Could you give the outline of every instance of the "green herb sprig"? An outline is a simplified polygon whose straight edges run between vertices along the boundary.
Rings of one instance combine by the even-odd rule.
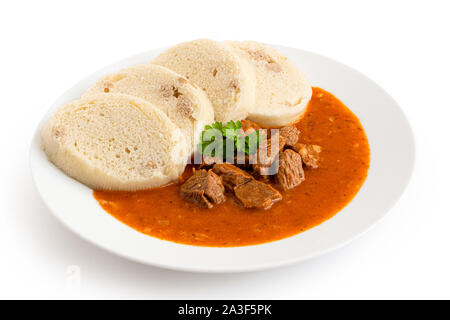
[[[216,122],[211,125],[206,125],[204,130],[201,136],[202,140],[199,145],[198,149],[202,154],[214,157],[218,157],[222,156],[224,160],[227,155],[226,151],[227,145],[233,145],[232,150],[227,150],[233,156],[239,153],[250,155],[256,153],[261,139],[261,134],[258,129],[247,135],[243,132],[240,120],[236,122],[230,121],[224,125],[220,122]]]

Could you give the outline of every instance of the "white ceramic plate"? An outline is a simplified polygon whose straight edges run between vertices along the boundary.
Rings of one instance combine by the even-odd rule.
[[[314,86],[320,87],[334,94],[359,117],[367,134],[371,150],[371,162],[368,177],[360,191],[350,204],[331,219],[314,228],[295,236],[267,244],[230,248],[217,248],[183,245],[161,240],[142,234],[123,224],[104,211],[98,204],[92,194],[92,190],[67,176],[49,162],[40,147],[41,142],[40,133],[44,124],[52,113],[60,106],[77,98],[101,76],[131,65],[148,62],[162,50],[156,50],[136,55],[102,69],[84,79],[57,99],[37,128],[31,147],[31,165],[35,183],[44,201],[55,216],[70,229],[83,238],[100,247],[123,257],[143,263],[172,269],[203,272],[235,272],[256,270],[270,268],[304,260],[343,246],[360,235],[384,216],[399,198],[407,185],[413,169],[415,152],[413,136],[409,123],[398,105],[382,88],[360,73],[340,63],[313,53],[291,48],[276,47],[284,54],[293,60],[306,75]]]

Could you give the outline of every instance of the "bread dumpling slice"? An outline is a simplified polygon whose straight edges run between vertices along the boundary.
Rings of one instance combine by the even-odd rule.
[[[85,97],[95,94],[102,93],[119,93],[132,95],[148,101],[162,110],[182,131],[189,141],[190,153],[194,152],[200,140],[200,135],[206,124],[211,124],[214,120],[214,111],[210,102],[204,91],[200,89],[190,81],[173,71],[161,66],[152,64],[134,66],[106,76],[99,80],[82,96]]]
[[[153,63],[166,67],[184,76],[193,82],[206,92],[213,106],[215,114],[215,120],[224,122],[231,120],[238,120],[246,118],[248,111],[254,106],[255,92],[255,79],[254,72],[249,64],[245,61],[237,56],[231,49],[216,41],[205,39],[201,39],[179,44],[169,49],[162,53],[154,59]]]
[[[184,169],[189,155],[187,143],[182,131],[159,109],[146,101],[132,96],[117,94],[99,94],[77,100],[65,105],[55,112],[42,131],[42,146],[50,161],[70,176],[91,188],[101,190],[136,190],[161,186],[177,179]]]
[[[235,50],[237,54],[251,64],[254,68],[256,79],[256,99],[254,107],[250,113],[248,118],[264,126],[273,127],[286,125],[296,121],[304,111],[307,106],[312,94],[312,88],[305,76],[300,71],[294,63],[286,57],[280,54],[276,49],[264,44],[251,41],[238,42],[232,41],[228,41],[224,43]]]

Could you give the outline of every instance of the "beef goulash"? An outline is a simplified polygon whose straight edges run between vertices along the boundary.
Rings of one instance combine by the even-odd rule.
[[[132,192],[95,190],[94,195],[104,209],[122,222],[141,232],[158,238],[191,245],[227,247],[258,244],[282,239],[309,229],[332,217],[352,200],[364,182],[369,168],[370,154],[368,141],[359,120],[344,104],[331,94],[320,88],[313,88],[313,95],[305,112],[295,124],[283,127],[278,131],[280,147],[277,154],[278,168],[277,174],[265,176],[263,168],[270,168],[273,155],[269,153],[258,162],[249,166],[248,161],[253,155],[243,157],[246,162],[242,164],[217,163],[217,157],[204,157],[202,165],[188,165],[178,182],[157,188]],[[246,131],[260,130],[263,126],[247,120],[241,120],[241,128]]]

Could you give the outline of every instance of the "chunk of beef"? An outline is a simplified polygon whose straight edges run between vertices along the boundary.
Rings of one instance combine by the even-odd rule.
[[[269,209],[273,204],[273,203],[282,199],[282,195],[275,189],[269,185],[265,183],[252,179],[246,183],[238,186],[234,189],[235,196],[239,201],[245,208],[260,208]]]
[[[291,189],[301,184],[305,179],[304,173],[302,165],[302,157],[296,152],[292,150],[288,149],[281,153],[279,159],[279,166],[277,174],[277,180],[281,187],[285,190]]]
[[[279,129],[279,132],[281,136],[285,138],[286,142],[286,144],[285,142],[286,147],[292,147],[297,143],[299,138],[300,132],[295,126],[287,126]]]
[[[241,127],[245,134],[249,134],[257,130],[261,129],[261,126],[254,122],[249,120],[241,120]]]
[[[238,154],[238,155],[234,157],[231,161],[221,159],[223,158],[221,157],[202,156],[202,162],[200,165],[200,169],[210,169],[216,164],[228,163],[234,165],[239,168],[243,170],[250,170],[252,167],[249,160],[249,156],[244,154]]]
[[[253,179],[253,177],[248,173],[231,164],[227,163],[223,163],[221,164],[215,164],[212,170],[222,178],[222,181],[225,187],[229,191],[233,191],[235,187],[245,183]]]
[[[271,175],[276,173],[277,169],[277,164],[273,165],[279,154],[283,149],[287,140],[277,132],[277,133],[272,134],[271,139],[263,140],[258,149],[257,153],[251,156],[251,160],[253,164],[254,173],[258,176]],[[272,142],[274,139],[279,141],[278,145],[272,146]]]
[[[319,146],[317,145],[313,145],[298,143],[293,146],[294,150],[298,152],[301,156],[304,164],[308,167],[314,168],[318,168],[319,160],[319,154],[322,150],[323,149]]]
[[[185,200],[193,203],[201,207],[208,208],[212,208],[214,204],[218,204],[225,201],[224,188],[220,178],[211,170],[208,171],[204,170],[196,170],[193,174],[181,187],[180,192],[181,197]]]
[[[238,153],[238,155],[234,157],[234,162],[233,164],[239,168],[245,170],[249,170],[253,167],[252,166],[250,163],[250,157],[247,155],[242,153]]]
[[[214,164],[223,162],[221,157],[215,157],[204,155],[202,157],[202,162],[200,166],[200,169],[207,169],[212,168]]]
[[[271,138],[261,141],[258,149],[256,153],[250,156],[253,164],[263,166],[270,166],[274,160],[275,160],[279,153],[284,147],[286,141],[284,137],[280,136],[278,132],[271,136]],[[272,142],[276,139],[280,142],[276,145],[272,146]]]

